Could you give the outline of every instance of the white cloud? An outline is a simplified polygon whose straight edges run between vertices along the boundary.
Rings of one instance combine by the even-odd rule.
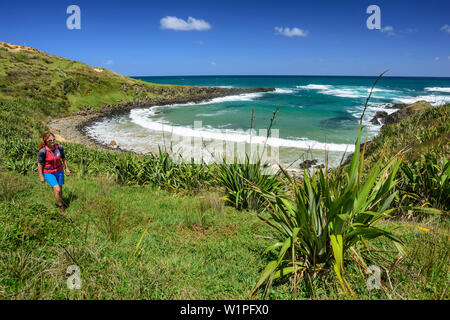
[[[213,66],[216,66],[218,64],[214,61],[210,61],[209,63]]]
[[[384,33],[387,33],[388,36],[394,36],[397,34],[394,32],[394,28],[391,26],[387,26],[383,28],[380,31]]]
[[[285,28],[279,27],[275,27],[276,32],[277,35],[281,35],[289,37],[299,36],[300,37],[305,37],[310,33],[306,30],[303,30],[296,27],[292,28],[292,29],[287,27]]]
[[[437,61],[441,59],[439,57],[435,57],[434,60]]]
[[[114,63],[114,61],[112,60],[108,60],[103,64],[108,65],[113,65]]]
[[[202,31],[211,29],[211,25],[207,22],[203,20],[196,19],[192,17],[188,17],[188,20],[186,21],[173,16],[166,16],[160,20],[160,25],[162,29],[167,29],[179,31],[191,31],[193,30],[198,31]]]
[[[442,31],[444,31],[450,34],[450,26],[446,24],[444,25],[439,29]]]

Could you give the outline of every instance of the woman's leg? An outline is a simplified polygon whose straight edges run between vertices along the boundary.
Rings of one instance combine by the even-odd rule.
[[[53,188],[55,196],[56,202],[57,200],[57,205],[60,207],[61,211],[65,211],[64,210],[62,199],[62,186],[60,185],[55,185]]]
[[[63,185],[60,185],[60,196],[61,202],[63,205],[65,209],[65,207],[63,199]]]

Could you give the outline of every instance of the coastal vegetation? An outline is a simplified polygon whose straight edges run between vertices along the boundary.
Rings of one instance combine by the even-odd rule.
[[[419,108],[399,122],[384,126],[379,135],[356,151],[349,164],[332,169],[305,171],[301,179],[295,179],[282,169],[275,175],[262,175],[262,162],[239,164],[233,161],[210,165],[174,161],[165,150],[146,155],[97,149],[74,143],[63,143],[72,173],[64,189],[64,200],[69,208],[63,216],[52,203],[52,195],[37,176],[36,160],[37,144],[49,118],[63,117],[77,112],[139,99],[169,99],[176,95],[195,99],[198,95],[194,88],[151,84],[121,76],[102,68],[93,68],[81,63],[57,57],[32,49],[1,43],[0,58],[0,299],[246,299],[250,298],[289,299],[448,299],[449,225],[448,221],[450,168],[448,160],[450,104]],[[82,289],[68,290],[66,270],[71,264],[81,268]],[[367,290],[371,264],[381,269],[381,287],[377,290]],[[361,146],[361,133],[354,145]]]

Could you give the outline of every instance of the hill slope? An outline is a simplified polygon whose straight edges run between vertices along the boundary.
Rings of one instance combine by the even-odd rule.
[[[130,101],[136,98],[143,98],[171,94],[175,91],[176,86],[168,86],[148,83],[117,74],[107,69],[91,67],[83,63],[51,55],[33,48],[14,45],[0,42],[0,100],[9,100],[16,97],[25,97],[30,98],[39,97],[52,99],[53,101],[66,103],[69,111],[76,111],[88,106],[96,108],[106,104],[112,104],[122,101]]]

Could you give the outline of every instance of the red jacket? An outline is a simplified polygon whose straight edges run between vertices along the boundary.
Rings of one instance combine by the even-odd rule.
[[[55,173],[59,172],[63,170],[63,167],[61,163],[61,154],[58,148],[58,144],[55,144],[55,149],[53,153],[51,151],[48,146],[45,146],[46,152],[45,162],[43,170],[43,173]]]

